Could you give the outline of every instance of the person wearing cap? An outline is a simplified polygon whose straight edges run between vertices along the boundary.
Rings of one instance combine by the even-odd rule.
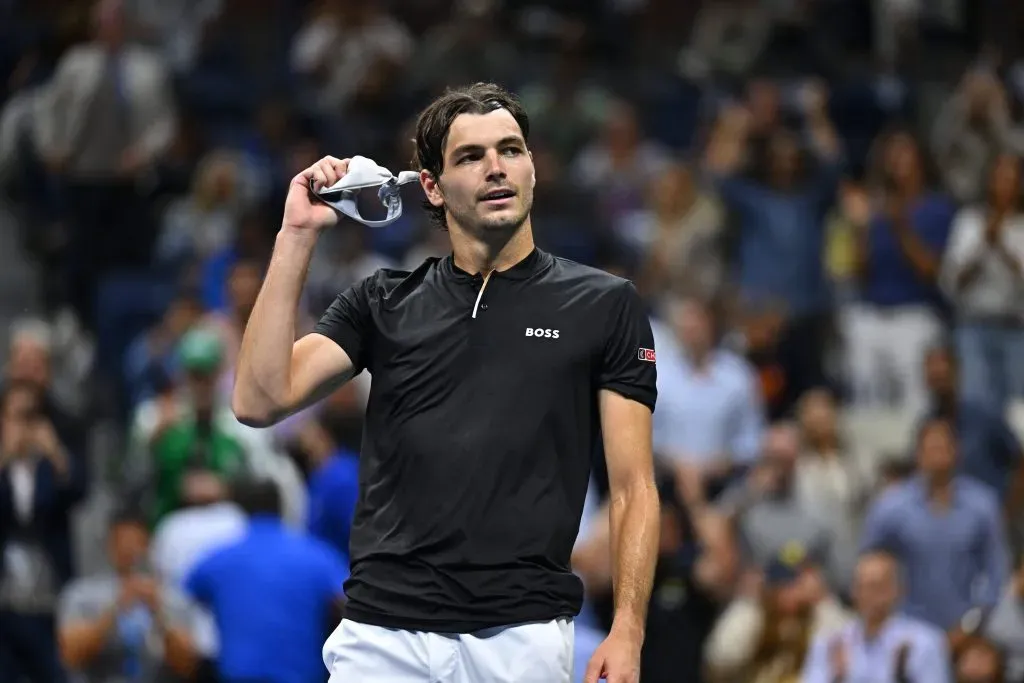
[[[193,329],[183,337],[178,350],[181,366],[185,374],[188,399],[187,406],[177,402],[161,404],[161,413],[150,437],[150,453],[153,459],[154,517],[157,521],[182,505],[182,486],[187,473],[192,470],[209,471],[227,479],[242,473],[246,467],[246,454],[243,443],[220,419],[216,397],[216,380],[221,367],[222,346],[216,335],[205,329]]]
[[[828,592],[816,558],[797,540],[784,544],[761,571],[753,570],[741,581],[740,594],[723,613],[708,641],[705,653],[707,663],[716,680],[741,680],[755,683],[783,681],[789,683],[797,681],[812,639],[816,633],[831,632],[843,625],[849,617],[837,598]]]
[[[315,199],[361,166],[355,160],[326,157],[292,179],[270,266],[244,335],[236,373],[232,407],[243,422],[266,427],[311,404],[365,369],[372,377],[360,462],[360,490],[351,537],[351,568],[344,618],[324,647],[324,661],[335,682],[496,681],[567,683],[572,679],[573,622],[583,603],[583,586],[569,563],[583,508],[593,455],[602,444],[609,474],[616,604],[612,627],[585,669],[585,682],[634,683],[638,680],[647,609],[658,551],[659,502],[653,474],[651,422],[657,394],[654,339],[644,304],[630,281],[546,253],[535,246],[530,215],[536,176],[528,144],[529,118],[517,99],[499,86],[483,83],[447,91],[422,111],[416,123],[416,167],[431,218],[450,235],[452,255],[428,260],[411,272],[382,269],[339,294],[311,333],[296,340],[296,319],[310,261],[321,232],[339,221],[339,211]]]
[[[216,462],[209,467],[201,467],[222,476],[231,476],[243,472],[250,472],[274,480],[281,490],[287,524],[296,527],[304,526],[307,503],[304,485],[296,464],[280,452],[267,432],[242,425],[235,417],[226,398],[217,386],[225,361],[223,340],[215,331],[199,325],[184,334],[176,350],[183,381],[167,393],[141,405],[137,411],[133,427],[129,467],[129,482],[135,489],[154,494],[156,521],[181,503],[178,493],[182,473],[197,466],[208,457]],[[153,471],[156,463],[170,468],[167,472]]]

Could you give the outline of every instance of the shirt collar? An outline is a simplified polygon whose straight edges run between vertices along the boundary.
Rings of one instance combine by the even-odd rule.
[[[532,251],[524,258],[509,268],[493,273],[492,278],[499,277],[504,279],[519,280],[524,280],[546,269],[552,261],[552,257],[535,246]],[[471,274],[458,267],[455,263],[453,254],[449,254],[441,261],[441,269],[445,275],[461,281],[482,280],[482,276],[478,274]]]

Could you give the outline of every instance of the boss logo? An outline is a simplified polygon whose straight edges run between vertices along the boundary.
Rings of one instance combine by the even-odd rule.
[[[656,354],[654,349],[638,348],[638,360],[654,363],[656,363]]]
[[[546,328],[526,328],[525,335],[527,337],[535,337],[557,339],[559,338],[559,330]]]

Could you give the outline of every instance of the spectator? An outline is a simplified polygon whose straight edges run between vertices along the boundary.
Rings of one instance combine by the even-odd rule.
[[[1004,412],[1011,398],[1024,396],[1024,375],[1017,360],[1024,354],[1024,227],[1024,216],[1020,211],[1021,177],[1021,161],[1016,157],[1004,154],[998,157],[989,171],[987,201],[964,208],[957,215],[943,264],[943,284],[956,309],[956,338],[960,361],[960,387],[964,398],[975,403],[986,403],[993,411]]]
[[[822,632],[815,638],[801,678],[802,683],[831,683],[835,681],[869,680],[879,683],[950,683],[950,657],[944,634],[932,626],[897,612],[902,590],[897,559],[887,553],[875,551],[864,554],[858,562],[853,590],[857,619],[837,632]]]
[[[658,376],[659,408],[654,417],[654,449],[671,466],[699,466],[703,480],[717,492],[738,469],[749,467],[757,458],[764,424],[758,386],[752,369],[746,360],[721,347],[720,328],[710,303],[696,298],[672,295],[667,300],[666,312],[667,332],[660,325],[655,328],[655,343],[661,359]]]
[[[956,473],[957,448],[952,426],[940,418],[924,422],[918,434],[917,451],[918,475],[909,482],[887,492],[873,504],[866,519],[862,547],[867,550],[885,550],[893,554],[906,569],[906,613],[945,630],[953,629],[968,611],[975,607],[989,608],[996,604],[1007,574],[1009,560],[998,499],[988,487]]]
[[[806,554],[827,567],[832,585],[838,585],[837,572],[828,565],[833,553],[834,537],[823,512],[811,508],[796,487],[796,468],[801,446],[799,433],[795,426],[783,423],[771,426],[764,436],[761,459],[742,481],[735,483],[722,495],[719,504],[734,517],[742,542],[752,566],[763,571],[789,544],[797,543]]]
[[[731,593],[735,579],[738,553],[730,526],[725,518],[707,506],[699,471],[691,467],[686,472],[683,496],[677,492],[676,478],[670,471],[660,478],[661,510],[661,538],[651,603],[648,610],[645,644],[641,660],[641,678],[646,683],[660,683],[683,680],[699,683],[704,680],[702,674],[704,645],[714,626],[721,605]],[[607,595],[612,588],[607,513],[600,516],[585,545],[574,551],[573,566],[583,575],[589,595]]]
[[[192,607],[178,590],[148,575],[145,569],[148,548],[149,534],[146,520],[140,516],[122,514],[114,517],[109,530],[108,551],[112,574],[78,579],[66,588],[60,598],[59,634],[62,659],[71,672],[87,683],[111,683],[124,680],[151,681],[163,680],[169,675],[188,680],[196,669],[197,657],[194,642],[195,614]]]
[[[819,570],[799,543],[792,543],[781,549],[762,574],[756,571],[747,578],[739,596],[727,609],[716,626],[707,646],[707,663],[713,674],[726,680],[741,680],[753,683],[789,683],[797,679],[813,640],[817,634],[839,628],[848,618],[839,601],[825,589]]]
[[[85,477],[82,463],[62,445],[52,424],[43,411],[42,399],[35,385],[12,381],[0,392],[0,550],[3,560],[0,570],[0,670],[16,681],[23,675],[39,681],[63,681],[54,633],[54,617],[59,591],[72,576],[71,510],[85,495]]]
[[[308,528],[311,535],[330,545],[347,563],[349,552],[349,538],[359,492],[359,464],[358,453],[339,447],[330,434],[316,418],[308,420],[300,431],[298,441],[308,464],[309,511],[307,517]]]
[[[1019,556],[1016,569],[1003,591],[1001,598],[991,613],[982,621],[982,633],[987,639],[996,644],[1006,653],[1006,680],[1015,682],[1024,681],[1024,556]]]
[[[991,643],[980,638],[970,638],[958,648],[955,657],[955,674],[957,683],[1002,683],[1006,681],[1003,655],[998,648]]]
[[[668,290],[682,291],[707,299],[719,298],[724,292],[725,264],[724,214],[716,199],[699,188],[691,168],[679,162],[672,164],[652,185],[648,199],[648,208],[626,226],[630,234],[619,236],[640,256],[643,266],[640,281],[649,296]]]
[[[53,424],[59,438],[66,446],[73,457],[83,458],[85,447],[85,431],[81,422],[67,405],[75,400],[67,395],[77,393],[77,387],[60,386],[62,378],[57,370],[54,356],[56,343],[53,327],[42,320],[25,318],[15,321],[11,326],[8,357],[4,370],[4,377],[7,382],[23,382],[33,385],[41,394],[43,412]]]
[[[280,498],[276,487],[270,482],[243,482],[237,488],[237,501],[250,518],[249,530],[242,539],[217,551],[199,563],[185,580],[186,590],[214,614],[220,643],[216,666],[221,681],[232,682],[263,680],[285,683],[310,683],[323,680],[324,663],[320,659],[323,634],[340,616],[337,611],[347,573],[343,560],[333,549],[320,541],[286,530],[280,519]]]
[[[623,100],[609,104],[600,136],[578,154],[572,163],[570,176],[576,184],[592,192],[600,188],[600,209],[612,227],[617,230],[621,220],[642,207],[644,195],[653,182],[665,169],[669,162],[668,153],[660,144],[644,135],[635,107]]]
[[[217,150],[206,155],[195,172],[191,194],[172,202],[164,211],[156,253],[157,263],[172,273],[178,273],[195,261],[202,262],[231,245],[235,240],[241,215],[245,207],[241,163],[235,154],[225,150]]]
[[[781,129],[770,136],[765,167],[758,180],[752,181],[739,177],[752,130],[753,116],[745,109],[727,109],[717,124],[707,149],[706,161],[722,200],[739,220],[739,288],[742,304],[751,310],[777,309],[785,320],[775,341],[778,355],[787,379],[783,404],[790,407],[805,390],[821,384],[823,377],[823,350],[827,321],[828,296],[823,258],[825,219],[840,179],[840,143],[827,113],[828,93],[820,86],[810,86],[801,92],[803,112],[820,165],[813,170],[803,161],[796,135]],[[773,264],[788,263],[784,269]]]
[[[218,549],[240,538],[245,532],[247,521],[243,512],[229,498],[228,485],[213,472],[199,470],[186,473],[182,482],[183,507],[167,515],[155,528],[150,554],[152,567],[160,580],[171,586],[180,587],[189,573],[202,559]]]
[[[808,507],[825,521],[833,537],[831,566],[836,573],[836,584],[845,595],[845,587],[850,584],[856,559],[856,546],[864,509],[874,477],[872,462],[840,438],[835,402],[831,393],[825,389],[815,389],[805,394],[801,399],[798,410],[804,448],[796,464],[796,486],[799,498],[807,502]]]
[[[201,302],[197,296],[187,291],[179,294],[171,303],[159,322],[134,340],[127,351],[124,362],[125,384],[133,409],[144,401],[151,399],[163,392],[165,387],[179,375],[176,350],[182,336],[200,320],[203,310]]]
[[[942,171],[945,187],[952,197],[962,204],[973,204],[984,200],[986,192],[986,171],[994,158],[1001,153],[1024,153],[1024,137],[1012,121],[1007,93],[995,74],[981,69],[969,69],[953,96],[947,101],[935,122],[932,134],[932,145],[937,165]]]
[[[952,347],[934,346],[925,356],[925,373],[931,395],[932,407],[926,418],[943,418],[955,428],[959,454],[957,463],[959,471],[991,487],[1000,497],[1009,511],[1017,512],[1024,503],[1024,461],[1020,444],[1007,423],[1002,411],[993,409],[989,402],[979,403],[963,395],[958,384],[961,374],[957,369],[957,357]]]
[[[860,285],[859,300],[844,311],[844,333],[850,381],[855,402],[861,405],[893,403],[913,412],[921,411],[926,403],[926,389],[920,361],[924,351],[940,334],[941,296],[936,284],[955,208],[944,196],[928,192],[922,150],[908,133],[896,132],[877,143],[881,157],[884,209],[848,208],[848,217],[857,224],[856,268]]]
[[[67,255],[71,277],[68,294],[81,322],[90,327],[93,321],[93,300],[100,277],[115,267],[147,265],[154,240],[154,231],[146,219],[148,206],[137,185],[173,140],[175,128],[174,100],[164,63],[157,54],[132,43],[127,31],[123,0],[97,0],[93,12],[94,41],[68,51],[59,62],[36,121],[37,145],[50,171],[65,180],[68,215],[72,228]]]
[[[219,340],[210,331],[195,329],[185,335],[178,347],[181,364],[187,375],[188,395],[187,403],[172,396],[160,397],[154,405],[144,405],[140,411],[149,407],[148,414],[137,417],[136,451],[133,455],[136,483],[152,493],[154,524],[181,506],[183,477],[192,469],[208,470],[223,476],[232,477],[242,473],[248,465],[244,443],[232,429],[233,419],[223,413],[227,408],[218,400],[215,384],[221,365],[222,352]]]

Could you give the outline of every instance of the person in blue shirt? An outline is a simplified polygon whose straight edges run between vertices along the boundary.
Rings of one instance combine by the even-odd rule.
[[[359,492],[359,454],[338,446],[318,418],[313,418],[299,433],[299,443],[305,454],[309,471],[308,486],[308,506],[307,523],[310,534],[329,544],[347,560],[349,552],[349,538]]]
[[[186,591],[213,614],[220,643],[216,666],[221,683],[258,682],[263,683],[321,683],[325,672],[320,653],[326,632],[338,621],[347,572],[345,562],[333,548],[318,539],[295,533],[284,526],[280,517],[281,504],[277,487],[271,482],[240,482],[235,499],[250,518],[248,532],[242,539],[215,552],[200,562],[185,580]]]
[[[921,410],[926,402],[926,390],[920,360],[925,350],[941,332],[945,304],[938,285],[938,276],[956,207],[947,197],[928,191],[921,148],[910,134],[900,132],[890,135],[880,146],[882,182],[880,202],[873,208],[867,201],[855,215],[848,215],[856,227],[855,267],[859,286],[859,300],[849,306],[844,316],[844,334],[847,343],[850,378],[855,402],[862,404],[896,402],[910,410]]]
[[[899,578],[899,564],[895,557],[885,552],[874,551],[862,555],[857,566],[853,589],[857,618],[838,632],[823,632],[816,636],[809,651],[801,677],[802,683],[833,683],[837,681],[853,683],[951,683],[950,654],[944,633],[930,624],[899,614],[897,609],[902,589]]]
[[[1008,514],[1013,515],[1024,507],[1024,462],[1021,445],[1002,412],[987,402],[981,402],[963,393],[959,382],[958,359],[954,346],[941,343],[929,349],[923,364],[932,404],[924,419],[942,418],[949,422],[955,430],[959,452],[958,471],[991,487],[1001,499]]]
[[[967,612],[978,607],[988,609],[996,604],[1009,573],[1009,554],[999,501],[994,491],[971,478],[956,474],[956,441],[953,427],[944,419],[932,419],[924,424],[918,437],[918,474],[909,481],[887,491],[872,506],[865,521],[862,550],[884,550],[894,555],[905,568],[907,589],[904,612],[947,631],[956,628]]]
[[[725,205],[739,219],[738,280],[742,302],[751,311],[776,311],[785,319],[773,348],[787,380],[779,409],[783,413],[808,389],[824,383],[822,351],[828,327],[828,308],[830,300],[823,259],[825,217],[835,196],[843,165],[841,145],[828,114],[828,93],[823,87],[809,86],[800,91],[806,135],[817,158],[813,168],[804,162],[802,135],[786,130],[775,131],[767,142],[767,157],[763,177],[754,181],[739,174],[749,152],[753,121],[750,112],[742,108],[729,110],[720,118],[708,147],[705,164]]]

